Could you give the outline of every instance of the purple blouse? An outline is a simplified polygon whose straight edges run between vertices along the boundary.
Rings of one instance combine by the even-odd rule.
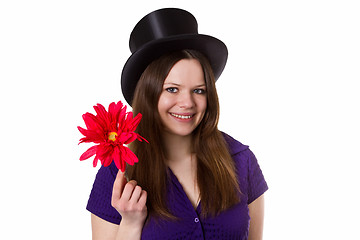
[[[221,213],[215,217],[201,218],[201,201],[196,209],[194,209],[177,178],[170,170],[170,174],[171,182],[168,188],[168,204],[171,211],[179,219],[174,221],[162,220],[155,221],[151,217],[144,226],[141,238],[148,240],[152,239],[156,240],[163,239],[203,239],[210,240],[214,239],[231,240],[235,239],[244,240],[248,238],[249,223],[250,219],[248,205],[264,193],[268,188],[267,184],[264,178],[255,156],[250,150],[248,146],[242,144],[224,133],[224,137],[229,146],[229,150],[235,162],[238,175],[238,180],[242,194],[240,203]],[[105,220],[115,224],[119,224],[121,220],[121,216],[111,205],[112,186],[118,170],[113,163],[108,167],[101,167],[98,172],[91,192],[87,207],[90,212]]]

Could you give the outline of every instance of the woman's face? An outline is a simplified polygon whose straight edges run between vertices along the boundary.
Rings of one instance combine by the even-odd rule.
[[[183,59],[176,63],[172,68],[164,82],[162,92],[159,99],[158,105],[158,109],[161,120],[166,132],[172,134],[183,136],[189,136],[201,121],[206,111],[207,105],[207,98],[206,87],[203,70],[198,60],[192,59]]]

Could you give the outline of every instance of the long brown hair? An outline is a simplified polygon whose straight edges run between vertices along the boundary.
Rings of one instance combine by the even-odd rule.
[[[215,85],[215,81],[210,64],[204,56],[198,52],[193,50],[184,50],[165,55],[151,63],[145,70],[137,84],[132,104],[134,115],[140,112],[143,116],[142,120],[137,129],[137,132],[148,140],[150,144],[146,144],[135,141],[129,146],[139,159],[139,163],[127,167],[127,176],[131,179],[135,179],[142,188],[148,192],[148,197],[147,202],[149,213],[165,217],[173,218],[174,217],[168,209],[166,199],[166,189],[169,179],[169,175],[165,161],[166,155],[162,138],[162,128],[160,118],[158,111],[158,102],[163,86],[164,81],[173,66],[182,59],[197,59],[203,68],[207,94],[207,108],[203,119],[197,128],[193,131],[193,141],[194,151],[197,157],[197,181],[200,191],[200,195],[202,211],[203,216],[213,216],[239,202],[239,196],[240,190],[238,184],[234,163],[229,153],[227,145],[221,133],[217,128],[219,117],[219,103]]]

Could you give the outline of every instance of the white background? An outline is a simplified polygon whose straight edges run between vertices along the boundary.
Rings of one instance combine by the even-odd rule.
[[[270,188],[266,195],[266,209],[264,239],[359,239],[359,198],[360,97],[360,13],[358,1],[343,0],[261,1],[85,1],[78,0],[47,1],[12,1],[0,2],[0,64],[1,144],[0,193],[1,239],[91,239],[90,215],[85,208],[97,169],[93,169],[91,160],[80,162],[79,157],[90,145],[76,145],[81,136],[76,127],[84,125],[81,115],[86,112],[94,112],[92,106],[99,102],[105,106],[114,101],[123,100],[119,81],[123,64],[129,56],[128,37],[133,27],[139,19],[149,12],[162,7],[180,7],[192,12],[198,20],[200,33],[216,36],[227,44],[229,51],[228,65],[217,83],[221,107],[220,129],[230,134],[251,148],[256,155]]]

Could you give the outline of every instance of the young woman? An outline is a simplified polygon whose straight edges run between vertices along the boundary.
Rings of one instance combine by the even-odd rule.
[[[215,84],[225,65],[227,57],[227,47],[218,39],[197,33],[197,24],[195,18],[188,12],[178,9],[162,9],[146,15],[135,27],[130,37],[130,47],[132,55],[124,66],[122,77],[122,86],[124,97],[133,108],[135,114],[141,112],[143,117],[137,131],[150,143],[133,142],[130,147],[139,159],[139,163],[127,167],[126,173],[117,170],[114,164],[107,167],[101,167],[97,175],[90,197],[87,208],[92,214],[93,239],[257,239],[262,239],[264,207],[264,193],[268,188],[254,154],[246,146],[218,130],[219,106]]]

